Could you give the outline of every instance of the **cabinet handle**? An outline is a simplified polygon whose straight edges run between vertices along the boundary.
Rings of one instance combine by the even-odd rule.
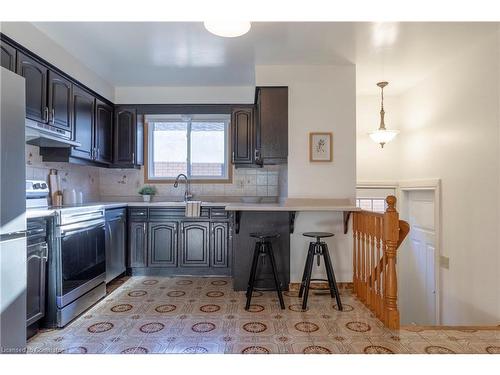
[[[100,152],[100,148],[99,147],[95,150],[97,150],[96,153],[96,159],[99,159]]]
[[[235,153],[233,150],[232,155],[232,162],[234,165],[235,159]]]
[[[55,110],[56,109],[52,108],[51,113],[51,124],[54,125],[55,123]]]
[[[255,161],[258,161],[259,159],[259,150],[257,149],[254,150],[254,155]]]
[[[43,250],[42,260],[45,262],[48,260],[48,246],[47,244],[43,244],[41,247]]]
[[[44,110],[44,122],[48,123],[49,121],[49,111],[48,107],[45,107]]]
[[[135,152],[133,152],[132,155],[132,163],[135,164]]]

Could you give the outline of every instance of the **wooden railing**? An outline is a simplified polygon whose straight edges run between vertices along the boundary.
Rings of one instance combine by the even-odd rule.
[[[387,206],[385,213],[377,213],[368,211],[353,212],[353,276],[354,292],[357,296],[389,329],[399,329],[399,313],[397,301],[397,281],[396,266],[397,250],[409,231],[408,223],[399,219],[399,215],[395,208],[396,200],[395,196],[388,196],[386,200]]]

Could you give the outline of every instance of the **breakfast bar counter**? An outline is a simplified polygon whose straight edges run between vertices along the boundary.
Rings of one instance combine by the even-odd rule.
[[[255,240],[249,235],[256,232],[275,233],[280,235],[273,242],[279,277],[283,289],[287,291],[290,280],[290,237],[294,230],[296,216],[302,212],[335,212],[342,213],[344,224],[344,232],[347,232],[349,217],[351,212],[360,210],[348,199],[321,199],[291,198],[279,203],[231,203],[225,206],[225,210],[233,212],[234,221],[233,242],[233,284],[235,290],[245,290],[247,286],[252,256],[255,244]],[[263,264],[259,277],[261,279],[260,286],[266,288],[273,288],[272,272],[269,264]]]

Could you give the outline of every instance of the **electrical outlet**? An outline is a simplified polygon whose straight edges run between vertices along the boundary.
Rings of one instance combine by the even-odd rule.
[[[449,269],[449,257],[444,256],[440,256],[440,267],[447,269]]]

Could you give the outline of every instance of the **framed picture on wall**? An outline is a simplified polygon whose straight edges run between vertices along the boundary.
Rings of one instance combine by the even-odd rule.
[[[333,144],[332,140],[333,136],[331,132],[311,132],[309,135],[309,158],[310,162],[331,162],[333,158]]]

